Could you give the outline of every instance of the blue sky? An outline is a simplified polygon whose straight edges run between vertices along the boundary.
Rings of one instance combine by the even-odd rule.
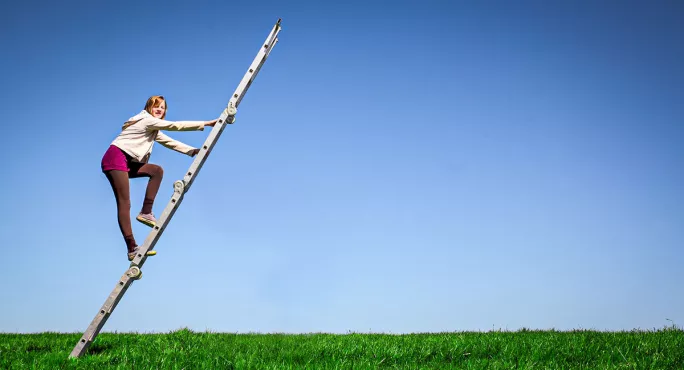
[[[140,111],[150,94],[168,97],[168,120],[209,120],[219,116],[275,21],[282,17],[280,39],[240,106],[236,124],[227,127],[144,268],[144,278],[131,286],[102,331],[163,332],[180,328],[232,332],[382,332],[393,333],[534,328],[618,330],[649,329],[684,323],[684,89],[684,6],[679,2],[542,1],[306,2],[30,2],[7,2],[0,13],[0,98],[5,162],[3,192],[0,332],[84,331],[128,265],[111,189],[100,169],[100,159],[126,119]],[[156,145],[150,161],[164,166],[165,176],[153,210],[158,216],[193,159]],[[132,216],[142,205],[146,180],[131,180]],[[209,132],[167,133],[189,145],[201,146]],[[149,229],[134,221],[133,231],[141,244]]]

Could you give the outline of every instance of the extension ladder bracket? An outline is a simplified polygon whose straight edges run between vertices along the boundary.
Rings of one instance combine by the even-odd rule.
[[[142,272],[139,266],[131,266],[130,267],[126,273],[126,275],[130,278],[136,280],[140,280],[138,279],[142,278]]]
[[[227,116],[226,117],[225,121],[229,124],[233,124],[235,121],[235,116],[237,113],[237,109],[234,105],[234,101],[229,101],[228,105],[224,111],[223,115]]]

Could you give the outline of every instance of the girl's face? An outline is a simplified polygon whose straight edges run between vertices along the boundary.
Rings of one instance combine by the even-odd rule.
[[[152,112],[152,115],[157,118],[161,119],[164,115],[165,109],[166,111],[166,106],[165,101],[162,101],[159,105],[151,108]]]

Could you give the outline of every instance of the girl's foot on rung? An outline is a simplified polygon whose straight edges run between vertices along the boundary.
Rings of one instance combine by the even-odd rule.
[[[153,213],[145,214],[144,215],[141,211],[136,218],[136,220],[150,227],[154,227],[156,224],[156,219]]]
[[[131,261],[134,259],[139,251],[140,247],[138,246],[136,246],[133,251],[128,253],[128,260]],[[146,253],[147,256],[151,256],[156,255],[156,251],[152,250],[151,250]]]

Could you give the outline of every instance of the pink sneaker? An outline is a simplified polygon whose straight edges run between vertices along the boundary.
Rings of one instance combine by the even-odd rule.
[[[137,217],[136,216],[136,220],[150,227],[154,227],[156,224],[156,219],[152,213],[147,214],[139,213]]]
[[[128,260],[131,261],[135,258],[136,254],[139,252],[140,246],[136,246],[133,252],[127,253]],[[156,255],[156,251],[152,250],[146,253],[146,256],[152,256]]]

